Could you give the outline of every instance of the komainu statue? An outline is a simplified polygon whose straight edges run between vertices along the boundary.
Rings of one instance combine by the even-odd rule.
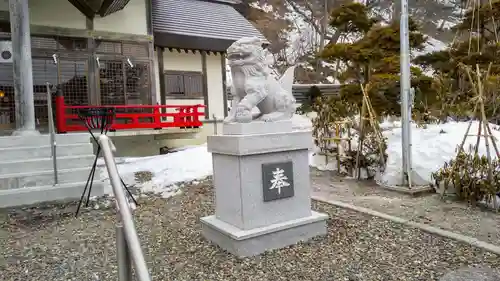
[[[233,96],[233,104],[228,116],[223,122],[230,123],[230,122],[247,123],[254,120],[269,122],[292,119],[295,112],[295,99],[292,93],[292,89],[295,67],[290,67],[278,81],[270,74],[270,70],[266,60],[265,50],[262,47],[262,40],[255,37],[246,37],[240,39],[232,44],[227,50],[227,57],[232,75],[232,87],[231,92]],[[256,106],[259,110],[258,114],[252,112]]]

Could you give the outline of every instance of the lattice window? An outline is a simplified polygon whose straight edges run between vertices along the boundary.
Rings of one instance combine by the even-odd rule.
[[[166,92],[167,95],[176,96],[185,96],[184,81],[184,76],[181,74],[170,73],[172,74],[165,74],[165,78]]]
[[[88,105],[90,101],[89,98],[89,94],[87,78],[87,61],[65,60],[60,60],[59,65],[60,69],[60,73],[59,82],[62,86],[63,94],[65,99],[65,103],[69,105]]]
[[[96,41],[96,52],[100,53],[111,54],[122,54],[122,46],[120,42],[99,41]]]
[[[47,102],[46,81],[53,85],[57,84],[57,67],[52,60],[45,58],[32,58],[33,80],[33,91],[35,111],[35,117],[38,125],[46,124],[48,119]]]
[[[41,37],[37,36],[36,38],[34,35],[31,39],[32,49],[40,51],[44,50],[51,51],[62,51],[79,52],[88,50],[88,42],[86,38],[81,38],[59,37]]]
[[[131,66],[126,62],[122,60],[108,60],[104,61],[101,61],[100,76],[101,104],[106,105],[120,105],[141,104],[146,105],[151,103],[149,63],[138,63]]]
[[[124,57],[125,56],[129,56],[137,58],[148,58],[149,56],[149,52],[148,45],[144,44],[123,43],[122,48]]]
[[[31,40],[32,44],[35,114],[39,125],[44,125],[47,120],[47,107],[46,82],[55,85],[60,84],[65,98],[65,103],[69,105],[91,105],[90,90],[91,87],[99,88],[97,92],[100,98],[100,104],[107,105],[142,104],[146,105],[152,103],[150,74],[151,60],[148,43],[116,42],[97,40],[95,52],[104,56],[100,61],[98,72],[99,78],[93,86],[88,84],[88,75],[92,73],[88,68],[88,60],[93,56],[92,50],[88,47],[88,38],[51,37],[33,36]],[[12,64],[0,64],[0,128],[12,127],[15,123],[15,109]],[[54,54],[58,55],[59,71],[53,59]],[[1,38],[9,39],[10,33],[0,33]],[[128,65],[130,60],[132,66]]]
[[[69,38],[59,37],[57,41],[58,41],[59,45],[59,50],[77,51],[84,51],[88,50],[88,40],[85,38]]]
[[[32,49],[36,49],[55,50],[53,51],[58,50],[59,45],[55,37],[31,37],[31,43]]]
[[[136,59],[143,60],[149,59],[149,45],[146,43],[138,43],[120,42],[116,42],[96,40],[96,52],[99,54],[107,54],[120,55],[126,58],[132,58]]]
[[[99,79],[101,102],[102,105],[123,105],[127,103],[125,103],[124,86],[124,65],[123,61],[119,60],[108,60],[106,61],[101,61],[100,64],[99,75],[100,79]]]
[[[47,101],[47,94],[46,83],[48,82],[52,85],[58,85],[61,87],[66,104],[71,105],[85,105],[89,103],[88,87],[86,75],[87,75],[87,61],[67,60],[59,59],[57,66],[51,58],[33,58],[33,89],[35,108],[35,115],[37,124],[42,126],[47,124],[48,118]]]
[[[9,129],[14,127],[15,123],[15,107],[13,77],[12,64],[0,64],[0,129]]]
[[[126,63],[126,98],[127,104],[137,104],[146,105],[151,104],[150,82],[149,75],[149,63],[136,63],[133,67]]]
[[[175,98],[175,97],[194,98],[196,99],[204,97],[203,89],[203,74],[200,72],[187,72],[169,71],[164,74],[166,95]]]

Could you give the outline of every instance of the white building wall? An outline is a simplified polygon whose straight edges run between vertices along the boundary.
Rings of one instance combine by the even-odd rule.
[[[223,81],[221,65],[221,55],[209,54],[207,58],[208,102],[210,120],[214,114],[218,119],[223,118],[224,114],[223,89]],[[186,53],[183,51],[179,52],[175,50],[171,51],[166,48],[163,54],[163,63],[165,71],[192,71],[201,72],[203,71],[201,54],[199,52],[191,53],[193,52]],[[185,104],[204,104],[203,98],[198,99],[167,99],[166,104],[178,105]],[[161,96],[159,83],[160,79],[163,79],[159,73],[158,68],[158,63],[155,56],[155,69],[156,71],[157,100],[161,100]]]
[[[156,100],[159,102],[157,103],[161,103],[160,75],[159,71],[158,56],[158,51],[160,51],[162,50],[158,48],[154,48],[153,67],[154,75],[155,87],[156,91],[155,96],[156,94]]]
[[[118,11],[103,18],[97,16],[94,20],[94,29],[98,31],[103,31],[142,35],[147,35],[147,13],[146,0],[131,0],[123,10]],[[46,2],[50,0],[42,0]]]
[[[198,51],[194,53],[174,50],[172,51],[165,49],[163,54],[164,66],[165,70],[190,71],[195,71],[202,72],[202,62],[201,55]]]
[[[81,29],[86,29],[86,17],[67,0],[29,0],[30,22],[35,25]],[[132,34],[147,35],[147,15],[146,0],[131,0],[126,7],[122,10],[102,18],[98,16],[94,19],[94,29],[98,31],[103,31]],[[9,0],[0,0],[0,11],[9,11]]]
[[[191,71],[202,72],[202,64],[201,55],[199,52],[193,53],[192,52],[186,53],[183,51],[180,52],[176,50],[171,51],[166,48],[163,53],[163,65],[165,71]],[[189,105],[204,104],[204,98],[198,99],[166,99],[166,105]],[[158,85],[158,92],[157,96],[160,96],[160,88]],[[160,75],[159,79],[163,79],[163,75]],[[205,119],[203,116],[201,119]]]
[[[30,20],[31,24],[38,25],[56,27],[61,27],[82,29],[86,29],[86,17],[67,0],[29,0]],[[0,11],[9,11],[9,0],[0,0]]]
[[[214,114],[219,120],[223,118],[224,114],[223,89],[223,80],[221,64],[221,55],[211,54],[207,56],[208,103],[210,120]],[[163,65],[165,71],[191,71],[202,72],[203,68],[202,63],[202,58],[199,52],[194,53],[175,50],[171,51],[166,48],[163,52]],[[202,130],[195,139],[183,140],[169,140],[163,144],[172,147],[195,144],[200,144],[205,142],[208,135],[214,134],[215,130],[213,123],[205,123]],[[204,98],[194,99],[171,99],[166,99],[166,105],[187,105],[204,104]],[[157,100],[161,101],[160,82],[163,78],[159,71],[157,56],[155,56],[154,66],[156,78]],[[218,124],[217,132],[221,133],[221,124]]]
[[[209,113],[210,119],[214,115],[219,119],[224,118],[224,105],[223,82],[223,78],[221,64],[221,54],[212,54],[207,56],[207,69],[208,91],[208,95]]]

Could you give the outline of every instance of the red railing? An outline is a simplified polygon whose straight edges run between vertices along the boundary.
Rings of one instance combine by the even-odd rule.
[[[58,133],[62,133],[78,131],[87,131],[86,126],[80,121],[76,112],[80,109],[111,107],[117,111],[113,123],[110,127],[110,131],[142,129],[184,128],[194,128],[203,126],[199,118],[205,114],[199,110],[206,106],[200,104],[196,105],[118,105],[96,106],[73,106],[65,105],[63,96],[57,96],[55,101],[56,105],[56,125]],[[120,109],[125,110],[141,110],[148,109],[153,112],[147,113],[142,112],[136,113],[119,113]],[[165,112],[169,109],[174,109],[178,112],[170,113],[161,113],[162,108]],[[162,118],[166,118],[166,121],[162,121]]]

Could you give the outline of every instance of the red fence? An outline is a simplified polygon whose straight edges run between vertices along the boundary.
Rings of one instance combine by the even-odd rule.
[[[80,121],[77,113],[79,109],[101,108],[105,107],[108,108],[112,107],[117,111],[113,123],[110,127],[110,131],[122,130],[147,129],[178,128],[194,128],[201,127],[202,123],[199,118],[205,114],[199,110],[206,106],[200,104],[196,105],[119,105],[97,106],[73,106],[65,105],[63,96],[56,96],[56,125],[58,133],[62,133],[80,131],[87,131],[85,125]],[[151,111],[148,112],[120,113],[119,110],[130,111]],[[167,113],[168,109],[173,109],[177,112]],[[168,120],[162,121],[163,117]],[[161,112],[163,108],[164,113]]]

